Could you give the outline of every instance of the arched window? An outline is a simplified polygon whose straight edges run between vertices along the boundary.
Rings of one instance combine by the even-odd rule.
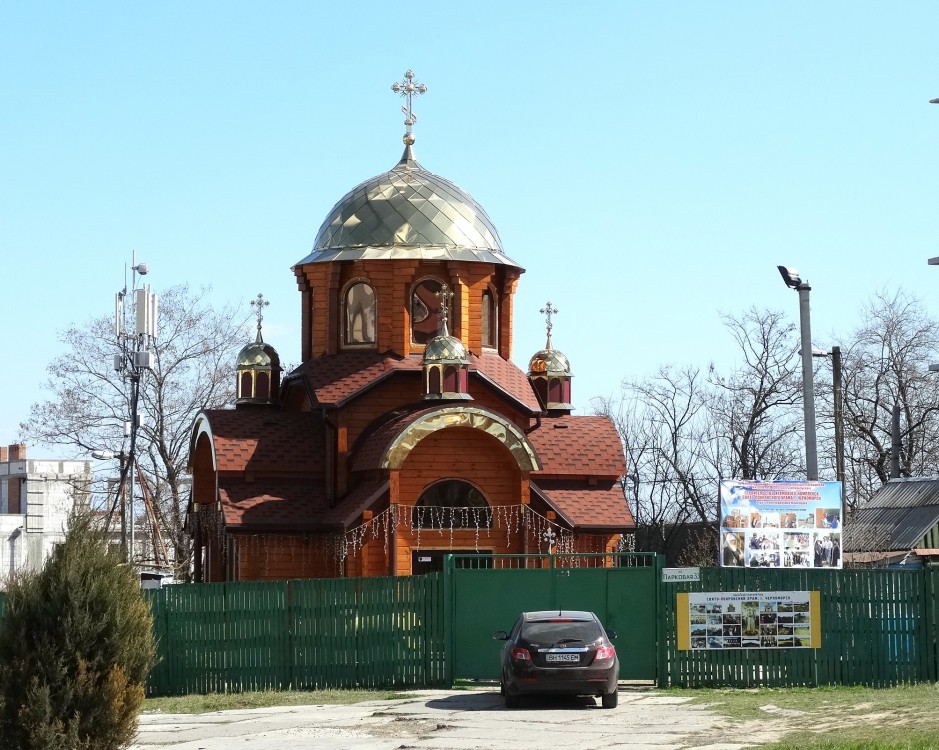
[[[496,303],[496,297],[491,289],[487,289],[482,296],[481,322],[482,326],[482,343],[484,347],[494,348],[498,348],[498,309]]]
[[[414,344],[425,344],[439,333],[440,322],[441,300],[437,295],[442,288],[442,283],[435,279],[424,279],[413,287],[411,297],[411,339]]]
[[[460,480],[445,480],[429,486],[422,494],[414,508],[412,521],[414,528],[490,528],[492,524],[492,513],[485,498],[477,488],[467,482]]]
[[[375,344],[376,314],[376,306],[374,292],[370,285],[364,282],[356,282],[349,286],[344,296],[344,311],[343,344],[349,346]]]

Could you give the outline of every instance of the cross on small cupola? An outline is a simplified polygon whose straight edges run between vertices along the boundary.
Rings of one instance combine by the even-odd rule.
[[[553,316],[560,312],[549,300],[539,312],[545,316],[547,337],[545,347],[530,359],[528,378],[543,408],[551,415],[569,414],[573,409],[571,402],[571,383],[572,375],[567,357],[552,346]]]
[[[263,344],[263,340],[261,332],[263,317],[263,308],[270,305],[270,301],[265,300],[262,293],[258,293],[257,297],[250,302],[251,307],[256,307],[257,327],[257,334],[256,341]]]
[[[415,141],[412,131],[412,126],[417,122],[417,116],[414,114],[412,106],[414,97],[426,93],[427,89],[426,85],[414,81],[415,74],[411,70],[407,70],[402,81],[394,83],[391,88],[395,93],[399,93],[407,101],[401,108],[406,117],[404,122],[406,126],[406,132],[403,138],[405,145],[411,146]]]
[[[448,313],[451,300],[454,294],[445,282],[435,295],[440,302],[439,323],[438,335],[443,336],[449,336],[448,325]]]
[[[546,302],[545,307],[540,309],[540,313],[545,316],[547,336],[546,349],[551,349],[551,335],[553,327],[552,316],[560,312],[557,308],[553,306],[550,300]]]
[[[462,342],[457,338],[450,335],[448,328],[448,313],[450,304],[454,294],[445,282],[435,294],[440,303],[438,334],[426,343],[422,361],[422,367],[424,374],[424,399],[457,400],[473,400],[468,391],[469,354]]]
[[[236,407],[248,406],[271,405],[275,404],[279,395],[281,368],[278,354],[274,348],[263,341],[262,334],[263,308],[270,304],[260,292],[256,298],[250,301],[250,305],[254,308],[257,319],[257,332],[255,341],[242,348],[236,362]]]

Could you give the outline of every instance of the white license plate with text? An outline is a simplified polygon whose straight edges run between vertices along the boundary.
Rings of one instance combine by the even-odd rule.
[[[548,653],[546,656],[546,662],[579,662],[580,658],[579,654],[571,653]]]

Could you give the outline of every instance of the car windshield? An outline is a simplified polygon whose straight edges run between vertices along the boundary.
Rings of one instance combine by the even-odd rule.
[[[577,641],[587,643],[595,641],[601,636],[600,628],[595,621],[534,621],[523,623],[521,637],[529,641],[558,643],[562,641],[571,642]]]

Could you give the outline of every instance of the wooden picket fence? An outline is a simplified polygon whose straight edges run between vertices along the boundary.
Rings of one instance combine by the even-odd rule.
[[[443,622],[441,574],[404,578],[322,579],[171,586],[147,593],[153,612],[160,659],[147,684],[148,696],[275,689],[305,690],[331,688],[430,687],[444,684]]]
[[[698,583],[662,584],[662,634],[659,647],[658,684],[687,687],[718,687],[853,685],[882,687],[937,680],[937,650],[939,569],[911,570],[777,570],[761,568],[701,568]],[[676,647],[676,593],[693,592],[820,591],[821,647],[817,648],[699,650],[679,651]]]
[[[880,687],[939,680],[939,570],[795,570],[702,568],[695,583],[657,583],[648,601],[659,623],[649,645],[617,642],[621,660],[629,658],[630,648],[653,648],[658,656],[654,680],[659,686],[718,687],[861,685]],[[152,607],[160,660],[147,683],[147,696],[274,689],[443,687],[468,675],[455,674],[445,644],[460,632],[449,613],[443,573],[419,576],[358,579],[327,579],[168,586],[145,594]],[[677,650],[677,593],[681,592],[758,592],[763,591],[820,591],[821,644],[819,648],[761,648]],[[486,587],[492,587],[494,597],[503,580],[479,570],[472,583],[476,596],[486,601]],[[591,572],[564,571],[565,584],[578,591],[577,577]],[[0,593],[0,617],[5,601]]]

